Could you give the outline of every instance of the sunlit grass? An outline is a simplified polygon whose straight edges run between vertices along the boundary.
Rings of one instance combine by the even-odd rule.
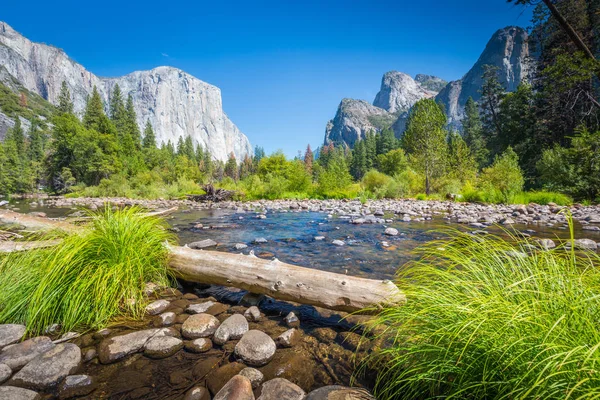
[[[383,335],[386,344],[364,364],[378,372],[375,393],[378,399],[422,399],[426,398],[465,399],[583,399],[600,398],[600,260],[596,253],[575,254],[562,248],[552,251],[533,251],[530,243],[512,238],[507,240],[491,235],[480,237],[453,231],[449,239],[430,243],[418,250],[420,258],[401,269],[397,279],[398,286],[406,295],[406,305],[386,308],[378,314],[374,326],[386,327]]]
[[[51,324],[60,324],[63,331],[90,328],[100,328],[116,317],[123,316],[138,317],[142,314],[145,304],[143,290],[146,282],[150,281],[166,286],[170,279],[166,268],[168,253],[164,243],[173,239],[172,235],[168,232],[164,221],[156,217],[147,217],[137,207],[114,211],[107,207],[102,213],[94,214],[90,226],[82,233],[66,237],[60,245],[50,249],[9,254],[0,260],[0,323],[25,323],[30,333],[41,333]]]

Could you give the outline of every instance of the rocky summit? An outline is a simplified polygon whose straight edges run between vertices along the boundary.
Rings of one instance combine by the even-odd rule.
[[[225,161],[232,152],[239,161],[252,153],[252,148],[248,139],[227,116],[223,110],[220,89],[173,67],[161,66],[148,71],[137,71],[122,77],[112,78],[100,78],[72,60],[63,50],[49,45],[33,42],[17,32],[4,22],[0,22],[0,65],[5,69],[1,83],[16,80],[26,89],[39,95],[53,104],[57,104],[62,81],[66,82],[73,98],[75,113],[81,113],[84,109],[86,100],[96,86],[106,105],[108,104],[113,87],[118,84],[125,98],[129,95],[132,96],[138,124],[142,132],[147,120],[152,124],[159,144],[170,141],[175,145],[179,138],[191,137],[194,144],[198,144],[209,150],[214,158]],[[0,112],[0,131],[4,131],[14,123]]]

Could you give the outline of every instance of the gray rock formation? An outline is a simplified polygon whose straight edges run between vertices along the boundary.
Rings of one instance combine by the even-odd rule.
[[[403,72],[391,71],[384,74],[381,83],[381,87],[372,104],[362,100],[348,99],[343,99],[339,106],[334,119],[328,122],[325,137],[325,145],[331,142],[348,144],[351,148],[359,140],[363,139],[370,130],[377,133],[386,128],[392,128],[398,138],[405,131],[405,125],[409,110],[419,99],[435,97],[438,91],[434,90],[443,80],[433,76],[418,74],[419,82]]]
[[[520,83],[528,78],[532,61],[530,56],[527,33],[523,28],[512,26],[498,30],[491,38],[477,61],[462,79],[450,82],[435,98],[445,104],[450,124],[456,125],[463,117],[464,109],[467,99],[471,97],[476,101],[481,97],[480,92],[483,82],[482,78],[484,65],[493,65],[499,67],[499,80],[509,92],[515,90]]]
[[[14,30],[4,22],[0,22],[0,65],[27,89],[56,104],[63,80],[67,83],[73,97],[75,112],[80,113],[84,110],[86,100],[95,85],[107,105],[109,99],[109,95],[114,85],[119,84],[125,97],[132,94],[139,124],[142,130],[148,120],[152,123],[159,143],[165,143],[170,140],[175,144],[180,137],[190,136],[195,144],[199,144],[208,149],[215,158],[225,160],[232,151],[239,161],[247,154],[252,154],[252,149],[248,140],[223,112],[220,89],[202,81],[178,69],[170,67],[160,67],[147,71],[138,71],[119,78],[100,78],[69,58],[63,50],[43,44],[32,42]]]
[[[422,74],[417,74],[415,77],[415,81],[419,83],[424,89],[434,92],[438,93],[446,86],[448,82],[441,78],[435,76]]]

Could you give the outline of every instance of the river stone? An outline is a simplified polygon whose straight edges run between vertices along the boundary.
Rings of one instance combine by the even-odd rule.
[[[246,244],[240,243],[236,243],[238,244],[234,244],[236,245],[234,246],[236,250],[242,250],[248,247]]]
[[[213,345],[211,340],[207,338],[198,338],[185,343],[185,350],[195,353],[203,353],[209,351]]]
[[[216,395],[212,400],[254,400],[255,398],[252,390],[252,386],[250,380],[243,376],[239,375],[235,375]],[[282,398],[277,400],[283,400]]]
[[[547,250],[555,248],[556,246],[555,242],[551,239],[536,239],[536,244],[537,242],[538,246],[545,250]]]
[[[258,330],[250,330],[245,333],[241,339],[236,345],[234,351],[236,356],[243,360],[247,364],[251,366],[261,366],[267,364],[274,356],[276,349],[276,345],[272,338],[263,332]]]
[[[147,305],[145,309],[146,313],[150,315],[156,315],[161,313],[166,310],[169,306],[170,302],[166,300],[157,300]]]
[[[183,341],[177,338],[168,336],[162,337],[154,337],[147,342],[144,349],[144,355],[151,358],[159,359],[166,358],[173,355],[183,347]]]
[[[250,306],[244,313],[245,318],[249,321],[254,322],[259,322],[261,318],[260,310],[255,306]]]
[[[399,233],[397,229],[390,227],[389,227],[385,229],[385,235],[392,236],[397,236]]]
[[[316,241],[321,241],[325,240],[325,237],[323,236],[315,236],[314,239]]]
[[[340,240],[333,240],[332,243],[333,244],[337,246],[343,246],[345,245],[344,241]]]
[[[12,370],[11,369],[8,365],[4,364],[0,364],[0,384],[1,384],[8,380],[12,374]]]
[[[290,312],[284,319],[285,322],[288,327],[292,328],[296,328],[300,326],[300,321],[294,312]]]
[[[216,303],[212,301],[207,301],[203,303],[193,304],[191,304],[187,307],[185,311],[190,314],[199,314],[204,313]]]
[[[166,312],[161,314],[156,317],[155,325],[162,326],[167,326],[172,325],[176,322],[177,316],[178,315],[173,312]]]
[[[181,328],[181,331],[184,337],[190,339],[203,338],[208,337],[214,334],[220,324],[218,319],[211,315],[202,313],[190,316],[183,324]]]
[[[223,321],[214,333],[213,342],[218,345],[224,345],[227,341],[240,339],[249,329],[248,322],[244,316],[240,314],[234,314]]]
[[[257,244],[261,244],[269,242],[265,239],[266,238],[260,237],[255,239],[254,238],[254,243]]]
[[[597,245],[595,241],[590,239],[576,239],[575,238],[574,243],[576,249],[589,250],[596,250],[598,246]]]
[[[264,383],[261,388],[261,393],[257,400],[279,400],[283,399],[288,400],[303,400],[306,393],[298,386],[288,380],[281,378],[276,378]]]
[[[57,345],[52,349],[38,356],[22,368],[11,380],[11,384],[18,386],[36,390],[44,390],[56,386],[63,379],[77,370],[81,363],[81,350],[75,344],[69,343],[62,343]]]
[[[246,367],[239,372],[239,375],[247,377],[250,381],[254,390],[255,389],[263,382],[264,378],[264,377],[263,373],[258,370],[254,368],[248,367]]]
[[[106,364],[114,362],[129,355],[137,352],[143,349],[147,342],[154,337],[169,336],[173,336],[174,333],[168,328],[162,328],[160,329],[149,329],[130,333],[103,340],[98,347],[98,356],[99,360],[102,364]]]
[[[211,247],[217,246],[217,242],[211,239],[204,239],[204,240],[193,242],[188,244],[188,247],[192,249],[197,249],[195,250]]]
[[[88,375],[71,375],[66,377],[59,387],[59,399],[68,399],[76,397],[85,396],[89,394],[96,389],[96,384],[94,378]]]
[[[281,347],[291,347],[295,346],[298,342],[301,336],[299,331],[295,328],[291,328],[280,335],[276,338],[276,343]]]
[[[19,343],[7,346],[0,352],[0,363],[3,363],[7,365],[15,372],[39,355],[44,353],[56,347],[49,337],[41,336],[29,339]]]
[[[308,393],[304,399],[305,400],[376,400],[370,393],[363,389],[362,389],[333,385],[319,388]]]
[[[12,386],[0,386],[0,399],[13,400],[38,400],[42,397],[37,393],[30,390]]]
[[[207,386],[211,393],[214,394],[218,393],[226,384],[232,377],[236,375],[246,367],[244,364],[237,362],[232,362],[234,363],[229,363],[222,366],[212,373],[207,381]]]
[[[2,324],[0,327],[0,350],[4,347],[18,342],[23,336],[25,334],[26,328],[24,325],[12,324]]]
[[[187,391],[183,399],[184,400],[210,400],[210,394],[208,390],[204,387],[200,386],[197,386]]]

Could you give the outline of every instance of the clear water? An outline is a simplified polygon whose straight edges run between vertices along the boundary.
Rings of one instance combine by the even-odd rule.
[[[213,250],[248,254],[252,250],[258,257],[269,259],[275,257],[281,261],[307,267],[356,276],[380,279],[391,278],[398,269],[413,257],[411,251],[421,244],[440,237],[439,229],[453,227],[465,230],[475,230],[470,227],[452,223],[441,218],[423,222],[393,222],[385,225],[377,224],[353,225],[346,219],[335,216],[329,219],[326,213],[308,212],[269,212],[266,219],[258,219],[256,213],[237,213],[233,210],[216,209],[212,210],[182,210],[169,217],[168,221],[177,232],[181,244],[212,238],[219,245],[208,249]],[[556,239],[569,237],[569,230],[559,227],[547,227],[543,225],[515,225],[511,227],[520,231],[533,230],[532,236]],[[32,208],[24,202],[14,204],[20,212],[41,211],[52,217],[62,217],[77,211],[69,208],[52,208],[41,206]],[[576,223],[575,238],[589,238],[600,242],[600,232],[582,231]],[[395,227],[401,233],[394,237],[384,235],[384,231],[387,226]],[[247,244],[247,248],[238,251],[234,247],[236,243]],[[341,240],[346,243],[343,247],[332,244],[332,240]],[[489,232],[501,233],[501,229],[497,227],[488,227]],[[256,238],[265,238],[267,243],[253,243]],[[315,236],[323,236],[324,240],[316,241]],[[387,242],[389,246],[384,248],[383,242]],[[204,228],[196,228],[200,223]]]

